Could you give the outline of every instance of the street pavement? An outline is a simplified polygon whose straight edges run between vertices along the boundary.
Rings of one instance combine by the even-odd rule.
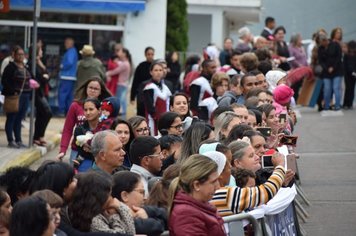
[[[315,109],[305,108],[299,108],[301,116],[295,130],[295,134],[299,136],[297,151],[300,155],[298,162],[302,188],[306,194],[308,199],[311,203],[311,207],[305,207],[309,214],[306,223],[301,224],[307,235],[317,236],[348,235],[356,235],[356,139],[356,110],[343,111],[343,116],[332,116],[322,117]],[[16,150],[6,148],[6,139],[3,127],[5,118],[0,116],[0,171],[4,168],[3,162],[8,162],[13,158],[24,152],[28,152],[28,150]],[[53,118],[50,123],[46,135],[47,140],[56,140],[63,126],[64,118]],[[54,160],[58,152],[58,141],[49,152],[40,156],[30,163],[32,169],[37,169],[40,164],[45,160]],[[28,130],[25,121],[24,136],[28,137]],[[131,111],[129,116],[134,112]]]
[[[30,148],[20,149],[13,149],[7,147],[7,141],[5,131],[4,129],[6,118],[3,114],[0,118],[0,172],[3,172],[10,167],[19,165],[23,166],[27,166],[31,165],[34,161],[38,160],[45,156],[48,151],[50,151],[58,146],[60,141],[61,136],[60,134],[63,127],[64,122],[64,118],[52,118],[47,128],[45,135],[45,139],[47,143],[47,147],[40,147],[34,146]],[[25,145],[29,145],[29,131],[30,127],[29,118],[26,118],[26,120],[22,122],[22,140]]]
[[[295,134],[299,135],[297,152],[301,155],[298,164],[301,178],[302,188],[306,194],[312,205],[305,208],[308,212],[310,216],[305,224],[301,224],[309,236],[348,235],[356,235],[356,145],[356,110],[343,111],[344,116],[327,117],[323,117],[313,109],[307,108],[300,108],[302,116],[296,128]]]

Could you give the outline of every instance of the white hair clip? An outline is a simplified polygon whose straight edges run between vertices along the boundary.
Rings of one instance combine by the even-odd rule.
[[[245,142],[249,144],[251,144],[251,143],[250,139],[246,136],[245,136],[241,139],[237,139],[237,141],[241,141]]]

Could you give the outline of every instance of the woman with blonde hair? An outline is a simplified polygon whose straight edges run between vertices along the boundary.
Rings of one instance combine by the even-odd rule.
[[[203,155],[196,154],[189,157],[182,165],[179,177],[175,178],[170,185],[168,205],[169,223],[169,227],[170,235],[211,235],[218,236],[226,235],[223,224],[223,220],[217,213],[216,208],[212,206],[209,202],[216,190],[220,187],[219,182],[218,165],[211,159]]]

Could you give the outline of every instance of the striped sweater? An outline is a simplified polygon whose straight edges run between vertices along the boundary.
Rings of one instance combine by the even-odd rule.
[[[281,166],[277,166],[270,177],[267,182],[258,186],[254,187],[246,187],[244,188],[227,186],[229,187],[223,187],[216,191],[210,203],[216,207],[220,216],[226,216],[239,213],[247,209],[255,207],[268,202],[277,192],[281,186],[284,180],[285,176],[285,169]]]

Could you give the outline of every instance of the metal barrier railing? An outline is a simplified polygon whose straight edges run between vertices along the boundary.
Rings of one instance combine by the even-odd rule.
[[[234,236],[242,236],[246,235],[244,233],[243,220],[247,220],[252,224],[255,236],[263,236],[261,228],[259,224],[255,218],[249,214],[245,213],[241,213],[239,214],[223,217],[224,222],[228,224],[229,231],[229,235]]]

